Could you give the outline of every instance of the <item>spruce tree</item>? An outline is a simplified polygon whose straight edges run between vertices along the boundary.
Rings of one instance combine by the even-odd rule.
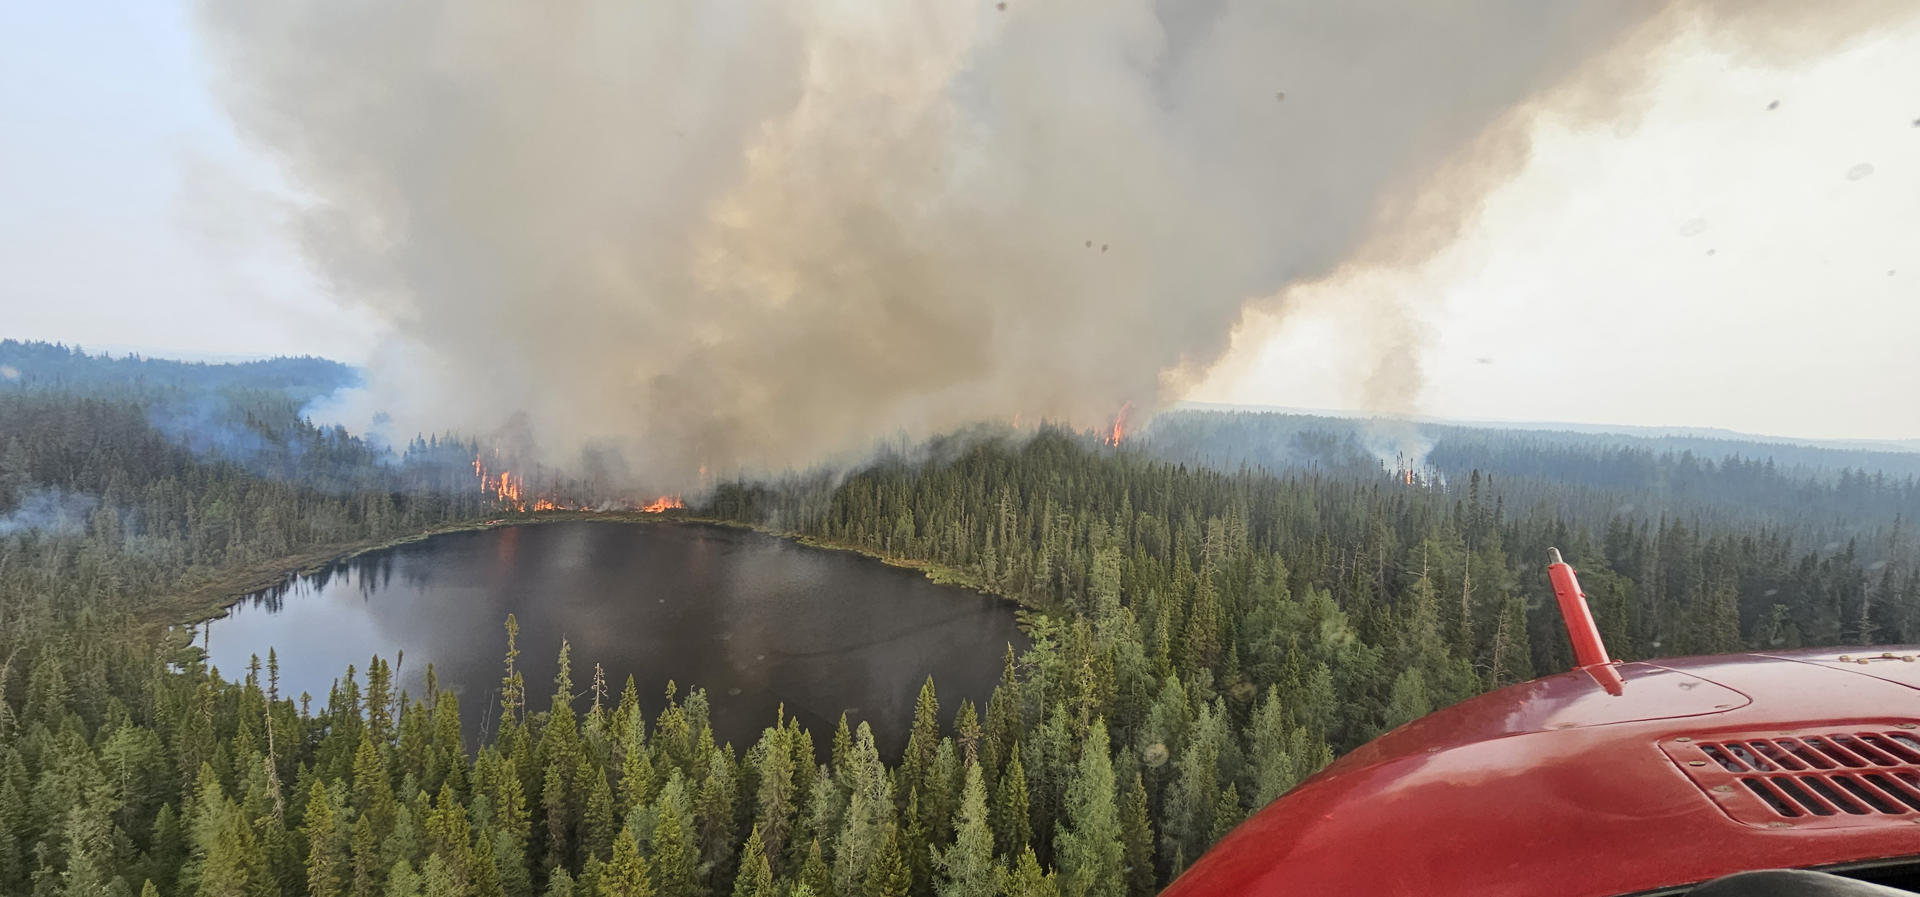
[[[646,860],[642,857],[637,840],[630,829],[623,829],[615,839],[611,848],[611,858],[601,870],[599,881],[599,894],[603,897],[653,897],[654,893]]]
[[[1388,704],[1385,710],[1384,729],[1393,729],[1426,715],[1434,709],[1425,675],[1419,667],[1404,669],[1394,680]]]
[[[1134,775],[1124,781],[1119,801],[1119,807],[1125,862],[1125,873],[1130,897],[1150,897],[1154,892],[1157,878],[1154,860],[1154,835],[1150,820],[1147,792],[1141,775],[1136,771]]]
[[[993,811],[991,828],[995,837],[997,855],[1009,858],[1018,856],[1020,851],[1031,844],[1031,813],[1027,781],[1016,741],[1012,755],[998,785]]]
[[[758,787],[756,796],[755,834],[764,844],[765,855],[769,858],[781,856],[793,823],[794,755],[789,745],[790,729],[782,725],[766,729],[756,750]]]
[[[655,877],[657,893],[662,897],[694,897],[697,893],[696,871],[699,859],[691,829],[692,823],[691,802],[686,793],[686,783],[680,772],[675,769],[655,806],[656,818],[652,841],[652,873]]]
[[[914,881],[913,874],[903,853],[903,838],[900,829],[889,822],[880,834],[879,842],[858,886],[863,897],[907,897],[912,892]],[[841,893],[850,893],[845,888]]]
[[[735,878],[732,893],[733,897],[778,897],[774,884],[773,874],[759,826],[755,825],[741,851],[741,863]]]
[[[386,886],[382,893],[383,897],[422,897],[422,880],[407,860],[403,859],[396,861],[386,875]]]
[[[1001,871],[994,859],[993,835],[989,827],[985,789],[980,766],[975,763],[967,765],[954,842],[939,855],[937,865],[941,880],[938,889],[939,897],[996,897]]]
[[[864,885],[867,875],[887,841],[896,836],[892,833],[894,809],[889,790],[888,775],[879,758],[870,728],[864,720],[860,725],[844,771],[850,791],[850,798],[841,829],[834,843],[833,884],[836,894],[853,895]]]
[[[1033,849],[1029,846],[1022,849],[1018,858],[1004,879],[1003,892],[1007,897],[1057,897],[1060,893],[1055,876],[1042,868]]]
[[[616,828],[613,812],[613,799],[605,773],[598,764],[583,752],[574,775],[576,786],[584,795],[584,805],[579,821],[576,836],[583,855],[595,857],[604,861],[609,858],[615,836]]]
[[[344,855],[346,846],[330,794],[324,785],[316,778],[309,792],[303,827],[307,841],[307,887],[310,897],[343,897],[347,882],[348,864]]]
[[[899,767],[897,801],[904,808],[908,792],[918,789],[925,796],[929,790],[929,781],[940,739],[938,714],[939,708],[933,679],[929,675],[919,690],[908,740]]]
[[[1115,786],[1108,736],[1104,720],[1094,721],[1065,794],[1065,807],[1055,840],[1056,865],[1060,872],[1062,893],[1068,897],[1121,897],[1126,891],[1123,834],[1115,801]]]
[[[832,873],[824,857],[820,842],[816,839],[810,842],[796,875],[796,893],[802,886],[823,897],[833,897],[836,893],[832,880]]]

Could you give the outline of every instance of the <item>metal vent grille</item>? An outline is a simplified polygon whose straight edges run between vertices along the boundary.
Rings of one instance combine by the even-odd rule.
[[[1825,726],[1816,729],[1681,736],[1661,742],[1660,749],[1736,822],[1769,827],[1821,827],[1920,822],[1920,728],[1911,722],[1884,722],[1845,727]]]

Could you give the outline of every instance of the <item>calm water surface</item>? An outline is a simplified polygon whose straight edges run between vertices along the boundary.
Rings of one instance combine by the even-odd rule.
[[[570,641],[575,691],[587,691],[596,661],[605,668],[613,701],[628,675],[634,676],[651,721],[663,706],[666,681],[708,690],[716,737],[744,750],[785,704],[824,748],[841,713],[871,723],[884,749],[895,753],[903,743],[919,686],[929,674],[935,678],[946,724],[963,696],[982,704],[997,681],[1006,645],[1026,648],[1009,605],[855,555],[809,548],[757,533],[688,524],[627,524],[575,521],[450,534],[355,559],[242,600],[227,617],[202,624],[212,663],[231,679],[243,675],[251,655],[277,651],[283,696],[310,692],[317,708],[350,663],[362,671],[374,653],[390,661],[404,650],[399,683],[419,696],[429,661],[442,688],[458,692],[470,742],[497,713],[507,614],[516,614],[530,708],[548,707],[560,641]]]

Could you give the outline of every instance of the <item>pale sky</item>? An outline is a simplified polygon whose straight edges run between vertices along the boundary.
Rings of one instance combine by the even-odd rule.
[[[211,70],[200,57],[188,10],[176,2],[76,0],[54,3],[0,3],[0,337],[58,341],[90,348],[198,358],[315,353],[357,363],[371,349],[373,322],[338,310],[284,236],[280,210],[288,195],[270,163],[240,141],[206,87]]]
[[[1697,41],[1682,41],[1655,62],[1649,88],[1617,122],[1573,122],[1547,115],[1536,126],[1532,159],[1518,177],[1496,191],[1458,245],[1414,270],[1369,271],[1291,290],[1281,319],[1252,314],[1236,336],[1236,349],[1190,399],[1299,407],[1360,408],[1364,374],[1350,350],[1385,296],[1411,307],[1425,337],[1413,351],[1427,377],[1413,412],[1453,417],[1715,427],[1806,437],[1920,438],[1915,346],[1920,326],[1920,19],[1915,23],[1790,70],[1738,63]],[[171,3],[0,4],[0,335],[188,358],[313,353],[361,363],[372,353],[382,325],[337,306],[285,236],[284,211],[296,198],[267,160],[239,140],[212,97],[187,11]]]
[[[1405,296],[1429,337],[1421,359],[1428,378],[1413,412],[1446,417],[1712,427],[1799,437],[1920,438],[1920,21],[1804,67],[1787,70],[1749,67],[1685,39],[1657,61],[1637,118],[1595,125],[1550,118],[1536,128],[1532,159],[1520,175],[1495,193],[1461,242],[1417,271],[1380,272],[1294,290],[1282,326],[1256,314],[1237,333],[1235,352],[1191,398],[1207,401],[1321,408],[1360,408],[1360,382],[1345,358],[1357,335],[1367,331],[1377,293]]]

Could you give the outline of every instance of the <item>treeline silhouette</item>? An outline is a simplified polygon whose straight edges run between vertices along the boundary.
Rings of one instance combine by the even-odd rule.
[[[1168,460],[1232,471],[1243,467],[1280,473],[1314,470],[1355,478],[1412,474],[1425,485],[1459,495],[1475,473],[1496,478],[1509,508],[1559,516],[1598,531],[1620,519],[1656,526],[1663,517],[1711,530],[1768,530],[1806,546],[1840,548],[1852,541],[1857,554],[1871,562],[1913,555],[1920,533],[1907,524],[1920,514],[1920,451],[1897,451],[1688,435],[1643,435],[1461,426],[1264,412],[1176,411],[1156,417],[1143,449]]]

